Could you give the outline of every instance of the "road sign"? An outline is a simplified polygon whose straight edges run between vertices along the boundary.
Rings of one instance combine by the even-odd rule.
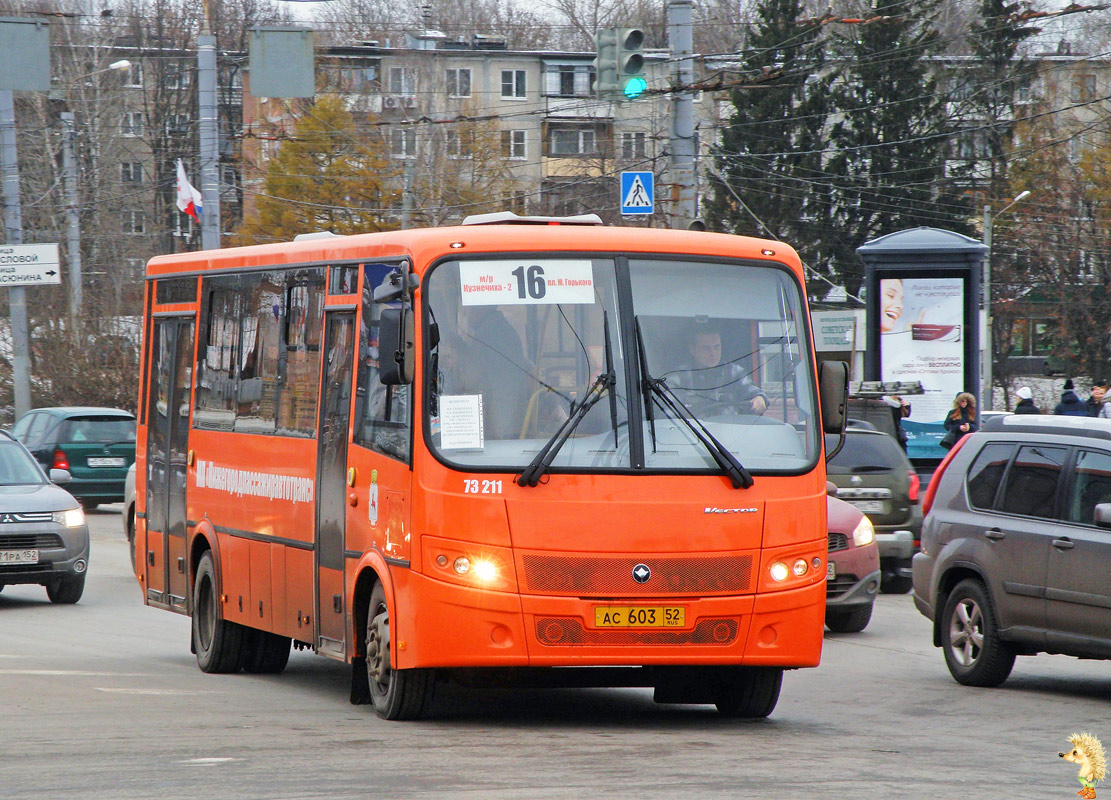
[[[0,286],[20,286],[54,284],[61,284],[58,244],[15,245],[0,245]]]
[[[651,215],[654,210],[654,174],[650,171],[621,172],[621,214],[626,215]]]

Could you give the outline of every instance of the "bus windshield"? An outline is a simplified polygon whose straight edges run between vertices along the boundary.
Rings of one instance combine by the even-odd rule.
[[[437,266],[427,276],[427,429],[432,450],[446,463],[463,468],[522,470],[563,430],[565,438],[550,465],[556,470],[583,471],[642,469],[663,472],[719,470],[722,461],[699,429],[750,472],[798,472],[814,467],[819,449],[815,391],[805,332],[801,289],[788,271],[764,264],[647,258],[531,257],[448,261]],[[630,445],[629,422],[641,435]],[[575,412],[588,400],[591,404],[585,414]]]

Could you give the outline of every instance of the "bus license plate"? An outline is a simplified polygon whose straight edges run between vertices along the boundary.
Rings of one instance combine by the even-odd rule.
[[[683,627],[685,623],[685,607],[606,606],[595,608],[595,626],[601,628],[619,628],[636,627],[640,628],[661,627]]]
[[[124,457],[91,457],[86,460],[89,467],[124,467],[126,462]]]
[[[827,573],[826,580],[832,580],[836,578],[836,566],[835,562],[829,561],[827,564]]]
[[[26,549],[22,550],[12,550],[0,551],[0,564],[37,564],[39,560],[39,551],[36,549]]]

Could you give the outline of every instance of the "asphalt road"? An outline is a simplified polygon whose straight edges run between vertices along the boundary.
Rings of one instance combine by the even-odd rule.
[[[1069,734],[1087,729],[1111,743],[1111,664],[1050,656],[1020,659],[1010,680],[999,690],[968,689],[953,682],[909,596],[881,596],[870,626],[860,634],[827,635],[821,667],[787,674],[779,706],[768,721],[724,721],[709,707],[656,706],[647,689],[528,692],[441,689],[434,720],[391,724],[348,702],[347,667],[315,655],[295,652],[283,676],[211,676],[200,673],[190,652],[187,618],[142,606],[138,585],[131,575],[117,507],[108,506],[90,515],[93,537],[90,575],[84,598],[77,606],[52,606],[41,587],[6,587],[0,601],[0,798],[204,798],[208,800],[323,798],[591,798],[1075,798],[1077,768],[1057,758]]]

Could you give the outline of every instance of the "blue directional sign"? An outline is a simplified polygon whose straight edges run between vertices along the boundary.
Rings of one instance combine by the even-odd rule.
[[[654,210],[654,174],[650,171],[627,171],[621,173],[621,214],[626,215],[651,215]]]

